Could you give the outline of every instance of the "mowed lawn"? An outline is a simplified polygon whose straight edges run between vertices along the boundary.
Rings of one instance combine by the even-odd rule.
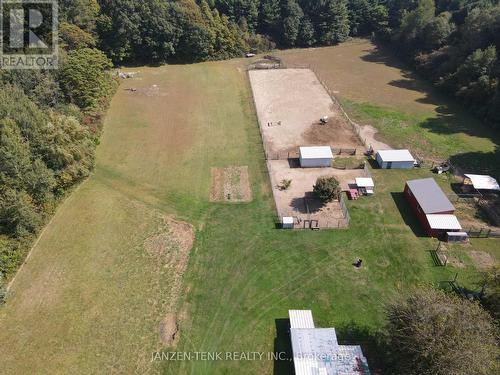
[[[407,291],[411,286],[430,283],[437,285],[459,273],[459,281],[472,287],[478,275],[469,260],[467,268],[436,267],[428,253],[436,247],[436,241],[424,237],[401,196],[405,180],[430,175],[429,171],[372,171],[378,190],[375,197],[348,203],[353,224],[347,231],[277,231],[275,212],[251,91],[244,68],[247,60],[137,69],[141,72],[137,79],[124,81],[109,110],[98,155],[95,173],[62,205],[13,285],[11,299],[0,311],[0,350],[1,373],[130,373],[201,374],[287,374],[291,362],[280,363],[266,359],[250,361],[150,361],[152,353],[161,349],[191,352],[266,352],[286,350],[289,345],[284,322],[288,309],[312,309],[317,327],[337,327],[340,342],[362,343],[373,367],[380,363],[373,340],[383,323],[383,305],[399,292]],[[171,214],[196,226],[196,236],[180,299],[175,305],[180,315],[180,338],[176,348],[161,348],[157,326],[171,304],[172,274],[144,251],[144,241],[157,231],[163,214]],[[253,198],[249,204],[209,203],[210,167],[248,166]],[[499,240],[472,240],[472,245],[498,258]],[[356,270],[351,264],[360,256],[364,267]],[[439,180],[444,187],[450,186],[448,180]],[[135,93],[124,88],[138,88]]]
[[[260,136],[256,131],[252,106],[244,73],[239,71],[234,62],[185,66],[171,66],[155,69],[141,68],[140,79],[123,82],[109,110],[97,156],[97,165],[93,176],[79,187],[61,206],[33,252],[31,257],[14,282],[8,304],[0,310],[0,373],[140,373],[157,372],[160,364],[150,363],[151,353],[161,348],[159,337],[159,322],[171,308],[173,277],[172,270],[147,253],[144,245],[147,239],[161,230],[163,214],[175,214],[177,219],[189,221],[197,228],[203,228],[211,209],[208,202],[210,167],[238,164],[248,165],[253,177],[255,196],[268,205],[268,222],[272,221],[270,200],[261,200],[260,195],[268,196],[262,166],[259,162]],[[132,86],[142,92],[132,93],[124,89]],[[160,88],[158,93],[150,89],[154,84]]]

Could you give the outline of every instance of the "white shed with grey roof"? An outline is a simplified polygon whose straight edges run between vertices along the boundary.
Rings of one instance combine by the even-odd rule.
[[[415,159],[407,149],[402,149],[400,150],[381,150],[376,153],[376,158],[377,162],[382,169],[410,169],[414,167],[415,163]]]
[[[331,167],[333,160],[333,154],[329,146],[317,146],[313,147],[299,147],[300,159],[300,164],[302,168],[318,168]]]

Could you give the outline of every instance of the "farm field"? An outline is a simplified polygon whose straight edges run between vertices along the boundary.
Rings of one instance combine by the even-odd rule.
[[[86,373],[247,374],[264,373],[287,374],[291,363],[264,359],[253,361],[151,361],[152,353],[162,349],[191,352],[266,352],[290,349],[283,319],[288,317],[288,309],[312,309],[317,326],[337,328],[340,343],[360,343],[373,369],[382,366],[374,341],[383,323],[383,304],[399,292],[426,282],[444,286],[458,271],[460,284],[475,289],[479,261],[475,250],[500,260],[499,239],[472,239],[470,244],[450,249],[458,260],[444,269],[435,265],[430,254],[438,242],[425,237],[401,195],[405,180],[432,175],[426,170],[396,171],[371,170],[376,184],[376,196],[348,203],[352,224],[349,229],[332,231],[281,231],[276,229],[276,212],[257,119],[245,66],[249,60],[240,60],[140,69],[139,78],[123,81],[108,113],[94,175],[67,199],[51,222],[13,284],[10,300],[0,311],[0,359],[3,373]],[[222,193],[213,193],[214,167],[222,177],[226,170],[246,171],[251,193],[238,196],[242,202],[227,204]],[[176,314],[180,330],[174,346],[163,345],[160,339],[160,326],[166,314]],[[342,55],[344,46],[310,51],[312,58],[317,54]],[[240,179],[224,190],[224,183],[216,182],[219,191],[238,191]],[[438,176],[439,185],[451,192],[449,177]],[[363,258],[363,267],[355,270],[351,264],[357,257]],[[367,64],[359,57],[350,62],[356,70],[358,62]],[[372,82],[384,91],[386,82]],[[291,51],[289,56],[304,55],[304,51]],[[382,71],[386,65],[371,61]],[[195,234],[193,248],[188,249]],[[361,98],[347,97],[354,102]]]

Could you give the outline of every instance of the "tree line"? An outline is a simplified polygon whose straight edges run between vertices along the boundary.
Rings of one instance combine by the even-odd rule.
[[[2,285],[17,269],[22,262],[36,235],[53,212],[57,204],[69,189],[89,175],[93,167],[95,148],[98,142],[101,115],[105,109],[115,87],[115,81],[110,73],[112,62],[101,50],[97,49],[99,38],[94,20],[100,13],[98,2],[90,0],[61,1],[60,46],[60,69],[43,71],[35,70],[0,70],[0,301],[5,295]]]

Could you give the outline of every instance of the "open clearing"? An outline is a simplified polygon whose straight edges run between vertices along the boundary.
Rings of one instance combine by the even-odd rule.
[[[377,185],[375,197],[347,202],[353,223],[349,229],[338,231],[276,231],[276,213],[252,96],[245,68],[248,60],[242,60],[141,69],[140,80],[124,80],[109,110],[93,176],[62,205],[14,284],[8,304],[0,310],[0,355],[3,374],[62,373],[269,374],[289,374],[290,362],[256,361],[177,361],[151,362],[151,353],[164,347],[162,341],[174,340],[176,351],[262,351],[285,350],[289,344],[287,334],[279,336],[289,308],[312,309],[318,326],[336,326],[340,342],[360,342],[373,368],[379,364],[375,339],[383,323],[383,304],[400,291],[427,282],[437,285],[459,273],[458,283],[474,289],[478,273],[469,257],[464,268],[436,267],[428,253],[436,248],[436,241],[426,237],[402,195],[405,180],[431,176],[427,170],[372,170]],[[190,223],[196,234],[175,312],[171,310],[172,267],[164,268],[163,243],[170,243],[162,233],[170,233],[172,214],[178,223]],[[239,204],[210,203],[211,167],[247,166],[253,201]],[[337,69],[336,58],[343,55],[343,46],[307,52],[332,69]],[[471,239],[470,249],[500,258],[500,241],[495,239]],[[148,88],[158,84],[162,96],[133,95],[126,87]],[[386,83],[365,76],[355,89],[361,92],[373,84],[383,93]],[[358,56],[345,65],[356,71],[368,52],[359,51]],[[448,134],[436,134],[436,147],[446,147]],[[451,192],[449,178],[433,175],[447,192]],[[352,263],[358,257],[363,259],[363,268],[354,271]],[[377,70],[395,69],[373,61]]]
[[[491,174],[500,179],[500,134],[468,114],[462,106],[436,90],[428,83],[419,79],[383,47],[378,47],[367,40],[355,39],[335,47],[281,51],[277,55],[283,59],[285,65],[299,64],[309,66],[339,99],[350,116],[361,125],[369,125],[363,131],[362,138],[376,137],[382,144],[374,143],[375,149],[382,149],[386,143],[394,148],[409,148],[415,156],[428,161],[442,161],[449,159],[458,167],[467,172]]]

